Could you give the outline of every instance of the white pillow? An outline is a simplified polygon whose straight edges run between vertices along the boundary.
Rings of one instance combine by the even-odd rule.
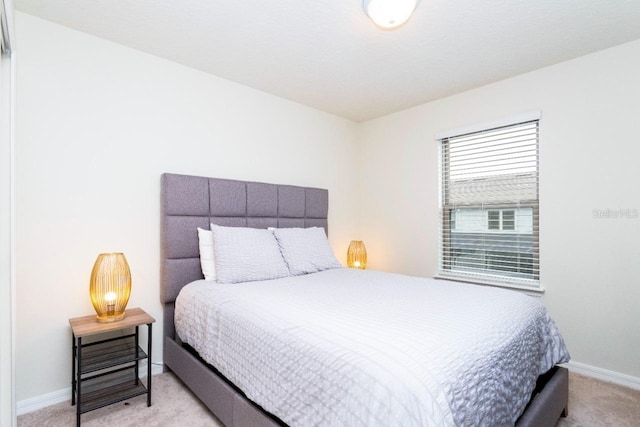
[[[234,227],[224,227],[211,224],[214,237],[214,248],[217,279],[219,283],[234,283],[274,279],[289,276],[289,272],[281,253],[277,242],[272,232],[265,229],[261,229]]]
[[[292,228],[274,229],[273,232],[278,242],[282,254],[292,276],[316,272],[334,268],[343,267],[336,258],[328,242],[324,229],[317,227],[310,228]]]
[[[213,232],[209,230],[202,229],[198,227],[199,248],[202,273],[205,279],[214,281],[217,279],[216,275],[214,251]]]

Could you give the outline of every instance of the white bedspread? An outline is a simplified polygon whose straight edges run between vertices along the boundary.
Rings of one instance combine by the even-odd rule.
[[[528,402],[538,376],[556,364],[568,361],[569,356],[562,338],[543,305],[536,299],[513,291],[370,271],[335,269],[302,276],[232,285],[198,281],[184,287],[176,301],[175,324],[178,335],[258,404],[292,426],[512,426]]]

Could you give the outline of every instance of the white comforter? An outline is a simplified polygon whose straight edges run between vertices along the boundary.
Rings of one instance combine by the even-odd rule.
[[[176,301],[175,322],[178,335],[258,404],[292,426],[492,426],[513,425],[529,399],[537,377],[556,364],[568,361],[569,356],[562,338],[543,305],[534,298],[512,291],[370,271],[335,269],[309,275],[235,285],[198,281],[184,287]]]

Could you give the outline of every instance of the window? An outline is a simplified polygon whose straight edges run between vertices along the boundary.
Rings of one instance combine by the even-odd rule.
[[[488,230],[496,230],[511,231],[515,230],[515,210],[489,210],[488,213]]]
[[[488,211],[488,229],[491,230],[500,230],[500,211],[494,211],[496,210],[492,211]]]
[[[441,145],[441,214],[440,277],[486,284],[533,289],[539,288],[538,148],[538,117],[480,130],[452,133],[438,138]]]
[[[502,210],[504,211],[500,211],[501,215],[501,230],[507,230],[511,231],[515,230],[515,211],[513,210]]]

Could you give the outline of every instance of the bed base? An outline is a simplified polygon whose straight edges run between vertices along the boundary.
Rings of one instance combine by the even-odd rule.
[[[165,337],[164,348],[164,359],[165,367],[174,372],[226,427],[268,427],[287,426],[282,421],[270,414],[247,398],[244,394],[219,373],[203,362],[186,348],[170,337]],[[568,393],[568,370],[562,367],[555,367],[540,378],[531,400],[514,426],[518,427],[554,427],[561,416],[567,417]]]
[[[557,366],[545,374],[539,377],[536,387],[528,404],[525,410],[516,423],[516,427],[554,427],[560,417],[566,417],[568,414],[568,390],[569,386],[568,377],[568,369]]]
[[[243,393],[233,386],[220,374],[205,364],[188,350],[169,337],[165,337],[164,350],[164,359],[165,367],[172,371],[204,404],[226,427],[276,427],[286,425],[245,397]]]

